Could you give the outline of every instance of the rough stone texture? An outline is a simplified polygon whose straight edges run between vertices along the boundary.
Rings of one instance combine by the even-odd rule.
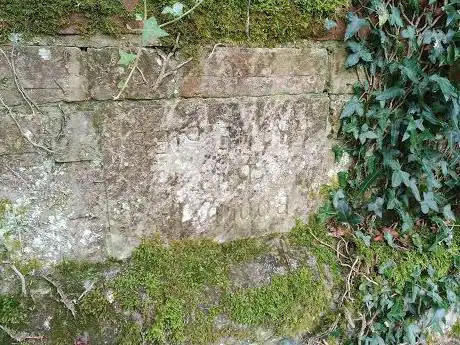
[[[347,53],[345,47],[342,45],[336,45],[335,49],[331,50],[331,54],[330,58],[331,64],[331,75],[329,92],[332,94],[349,94],[353,93],[353,86],[358,80],[357,74],[355,69],[349,69],[347,70],[343,67],[347,57]]]
[[[330,129],[330,135],[335,138],[337,138],[340,128],[340,118],[342,110],[345,105],[351,97],[351,95],[331,95],[330,97],[331,101],[330,106],[330,115],[329,119]]]
[[[82,66],[82,52],[79,48],[73,47],[39,46],[19,46],[13,51],[13,55],[9,54],[9,60],[13,62],[18,80],[33,101],[37,103],[46,103],[62,101],[70,102],[73,101],[82,101],[87,99],[87,87],[86,72]],[[0,77],[2,94],[6,103],[11,105],[25,103],[16,88],[12,71],[4,56],[0,54]],[[13,50],[4,46],[4,51],[9,52]]]
[[[98,100],[111,100],[117,95],[121,86],[125,81],[129,72],[130,67],[118,65],[119,57],[119,48],[88,48],[85,60],[89,77],[89,91],[92,98]],[[144,49],[139,62],[139,67],[143,74],[144,78],[137,69],[124,93],[122,98],[133,99],[148,99],[169,98],[178,93],[177,88],[177,81],[181,77],[182,70],[165,78],[158,87],[154,87],[156,81],[161,69],[163,63],[159,56],[154,50]],[[171,67],[166,69],[167,71],[174,67],[179,63],[173,59],[171,61]]]
[[[321,93],[326,89],[327,77],[328,54],[326,49],[322,48],[301,49],[285,48],[270,49],[252,48],[239,48],[217,47],[209,57],[203,57],[198,65],[193,68],[185,77],[181,96],[188,97],[226,97],[316,93]]]
[[[222,241],[243,237],[290,230],[297,217],[305,218],[316,206],[317,202],[309,197],[309,193],[329,181],[333,165],[326,133],[326,120],[329,109],[328,96],[316,95],[312,96],[292,96],[215,100],[176,100],[168,102],[124,103],[109,104],[103,124],[102,142],[103,158],[107,181],[111,231],[115,242],[121,241],[125,249],[127,239],[141,238],[158,231],[172,238],[206,236]]]
[[[82,163],[56,165],[52,160],[45,160],[40,156],[33,153],[19,156],[0,156],[0,199],[10,199],[14,206],[17,225],[13,230],[17,237],[21,242],[21,252],[26,258],[36,257],[46,262],[54,262],[67,258],[78,258],[90,260],[101,260],[104,256],[104,236],[106,225],[106,215],[103,184],[100,167]]]
[[[40,108],[33,111],[24,103],[16,89],[10,68],[4,58],[0,58],[0,93],[26,135],[33,141],[54,150],[49,155],[26,141],[5,109],[0,110],[0,159],[0,198],[10,199],[19,209],[23,204],[24,251],[48,261],[55,261],[64,258],[102,258],[105,251],[117,258],[125,258],[142,238],[158,232],[169,238],[208,237],[221,241],[290,230],[297,218],[306,218],[318,205],[317,191],[320,185],[327,183],[342,166],[334,166],[330,148],[334,141],[327,138],[336,134],[340,108],[347,98],[352,77],[339,68],[344,59],[336,51],[344,48],[326,43],[304,43],[298,48],[218,48],[163,80],[158,89],[153,88],[159,72],[161,60],[155,50],[146,48],[139,63],[146,80],[136,71],[121,101],[112,101],[129,70],[118,65],[120,47],[129,45],[129,40],[115,42],[99,38],[88,43],[80,38],[66,38],[49,45],[43,45],[47,40],[36,41],[36,46],[17,47],[14,60],[19,81]],[[171,62],[172,69],[183,60],[178,55]]]

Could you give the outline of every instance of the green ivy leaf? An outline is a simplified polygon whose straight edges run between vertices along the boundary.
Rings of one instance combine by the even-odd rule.
[[[403,222],[402,227],[403,234],[410,230],[414,227],[414,223],[412,218],[409,213],[401,211],[398,211],[399,215]]]
[[[359,135],[359,139],[362,145],[363,144],[365,143],[367,139],[377,139],[378,137],[378,136],[374,131],[369,129],[367,124],[364,124],[361,129],[361,131]]]
[[[402,65],[400,65],[401,72],[414,83],[418,83],[419,81],[420,67],[417,61],[409,59],[405,59]]]
[[[350,12],[347,15],[348,25],[346,29],[345,36],[345,41],[349,39],[355,35],[361,28],[368,27],[369,25],[368,21],[366,19],[360,18],[354,13]]]
[[[158,24],[156,19],[152,17],[144,21],[144,26],[142,32],[142,41],[144,45],[155,43],[156,40],[160,38],[168,36],[168,33],[161,28]]]
[[[384,199],[380,197],[377,197],[374,202],[368,204],[368,211],[373,212],[380,218],[382,217],[383,207],[384,203]]]
[[[384,101],[403,96],[405,93],[404,89],[403,89],[399,87],[391,87],[389,88],[388,88],[384,91],[377,94],[376,96],[376,100],[379,101]]]
[[[418,202],[422,201],[421,200],[419,189],[418,190],[417,184],[415,179],[410,179],[409,183],[409,187],[411,190],[413,195]]]
[[[162,14],[170,14],[174,16],[174,17],[178,17],[182,15],[183,13],[184,6],[181,2],[177,2],[170,6],[165,6],[162,11]]]
[[[360,57],[358,53],[354,53],[349,55],[348,56],[344,64],[346,68],[352,67],[358,64]]]
[[[389,232],[385,232],[384,235],[384,237],[386,241],[390,247],[394,247],[395,246],[394,243],[394,239],[393,235]]]
[[[341,119],[350,117],[355,114],[359,116],[363,116],[364,114],[364,106],[362,102],[355,96],[353,96],[351,100],[347,103],[343,110],[341,114]]]
[[[416,345],[417,343],[417,338],[421,331],[420,327],[416,324],[414,323],[410,323],[406,328],[406,336],[408,341],[410,345]]]
[[[420,203],[422,212],[425,214],[428,214],[430,210],[437,212],[439,211],[438,206],[435,200],[434,201],[434,196],[433,192],[425,192],[423,193],[424,197],[424,200]]]
[[[120,56],[118,63],[120,65],[127,66],[129,65],[136,59],[137,55],[132,53],[128,53],[122,50],[119,50],[119,58]]]
[[[368,48],[366,47],[361,43],[351,41],[347,43],[348,48],[354,53],[349,55],[345,63],[345,67],[350,67],[356,65],[359,61],[359,59],[364,60],[362,61],[370,62],[373,60],[372,55]]]
[[[391,7],[391,12],[389,20],[391,25],[399,27],[403,27],[403,20],[402,22],[401,14],[399,8],[392,6]]]
[[[401,300],[399,298],[396,303],[393,305],[388,314],[387,314],[390,319],[395,321],[399,321],[403,319],[405,315],[404,306]]]
[[[362,240],[366,247],[370,247],[370,243],[371,237],[369,235],[365,235],[360,231],[355,231],[354,234],[358,239]]]
[[[326,30],[328,31],[332,30],[332,29],[337,27],[337,23],[335,21],[331,20],[328,18],[326,18],[325,21],[324,25],[325,25]]]
[[[333,200],[333,205],[337,212],[343,216],[346,216],[350,214],[351,210],[351,209],[346,199],[346,197],[343,191],[344,190],[339,189],[334,195]]]
[[[389,20],[390,16],[387,9],[385,4],[383,2],[379,2],[377,8],[376,6],[376,11],[378,18],[380,27],[383,27],[388,20]]]
[[[394,170],[392,174],[392,187],[395,188],[399,187],[401,184],[402,183],[409,187],[410,185],[410,174],[404,171],[400,170]]]
[[[412,41],[415,41],[416,37],[416,30],[414,26],[407,26],[401,33],[402,37]]]
[[[454,214],[451,209],[451,205],[449,204],[448,204],[443,207],[443,214],[446,220],[450,220],[455,221],[456,219],[456,218]]]
[[[382,275],[388,272],[386,271],[389,270],[390,270],[396,267],[396,262],[395,264],[394,260],[391,259],[384,262],[384,263],[379,266],[378,271],[379,274]]]
[[[444,96],[446,101],[447,101],[454,97],[454,98],[457,97],[457,93],[455,88],[450,82],[448,79],[435,74],[436,75],[433,75],[429,78],[431,81],[436,83],[439,87]]]

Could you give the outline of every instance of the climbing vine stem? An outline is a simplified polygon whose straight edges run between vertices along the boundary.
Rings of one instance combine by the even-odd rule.
[[[148,18],[147,7],[146,0],[144,0],[143,28],[138,30],[129,28],[130,30],[138,32],[142,35],[142,46],[139,46],[135,54],[120,51],[120,57],[119,64],[131,67],[129,73],[125,80],[120,84],[118,94],[113,98],[118,101],[126,89],[136,70],[139,70],[145,82],[145,79],[143,74],[139,67],[139,63],[143,50],[143,46],[156,42],[159,38],[168,36],[168,33],[161,28],[163,28],[180,20],[191,13],[202,4],[204,0],[197,1],[195,5],[185,12],[182,12],[183,6],[181,3],[176,3],[172,9],[170,6],[164,8],[163,13],[171,13],[175,18],[167,22],[160,24],[159,25],[154,17]],[[159,54],[161,58],[160,73],[154,84],[152,91],[155,91],[159,86],[161,82],[166,76],[170,75],[191,61],[189,60],[180,64],[166,73],[166,70],[169,66],[171,54],[167,54],[167,58],[163,58],[164,54]],[[178,35],[172,51],[176,52],[178,48],[179,35]]]

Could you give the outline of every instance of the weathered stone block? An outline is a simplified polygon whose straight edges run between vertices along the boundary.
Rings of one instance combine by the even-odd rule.
[[[338,44],[335,48],[331,50],[330,57],[331,55],[331,71],[329,92],[332,94],[353,94],[353,85],[358,81],[358,77],[357,70],[353,68],[345,69],[344,64],[348,55],[345,48],[342,44]]]
[[[335,138],[337,138],[341,123],[340,118],[342,110],[345,105],[350,99],[352,95],[331,95],[331,101],[330,108],[331,110],[330,114],[329,121],[331,128],[331,135]]]
[[[312,93],[320,93],[325,90],[327,81],[328,54],[326,49],[316,47],[307,49],[281,48],[272,49],[252,48],[224,47],[215,49],[210,57],[203,56],[197,65],[186,74],[181,92],[184,97],[222,97],[255,96]]]
[[[82,66],[81,61],[82,52],[79,48],[73,47],[24,46],[20,46],[14,49],[14,55],[8,54],[9,59],[14,62],[15,71],[19,82],[30,97],[35,103],[45,103],[63,101],[82,101],[87,99],[87,84],[85,72]],[[17,89],[13,78],[12,67],[8,63],[3,55],[0,55],[0,79],[3,85],[0,90],[7,104],[12,105],[24,103],[24,101]],[[11,47],[2,47],[7,52],[11,51]]]
[[[118,257],[129,254],[129,240],[134,245],[138,239],[158,231],[169,238],[204,236],[223,241],[236,238],[290,230],[297,217],[305,218],[320,202],[310,197],[310,193],[331,178],[333,165],[326,133],[329,99],[326,95],[313,96],[285,96],[220,100],[191,100],[155,102],[122,102],[107,104],[102,127],[102,140],[103,160],[106,173],[110,223],[109,252]]]
[[[40,149],[34,148],[26,138],[26,136],[35,143],[48,148],[52,148],[55,140],[59,135],[62,119],[62,115],[58,106],[54,105],[42,106],[40,110],[34,109],[34,114],[28,106],[23,105],[11,107],[11,115],[4,109],[0,108],[0,119],[2,126],[0,126],[0,155],[19,154],[35,152],[40,151]],[[21,129],[19,129],[12,116],[15,118]]]
[[[90,76],[90,91],[91,97],[97,100],[111,100],[118,94],[130,71],[130,66],[123,66],[118,64],[119,58],[119,48],[105,48],[101,49],[89,48],[85,59],[88,72]],[[162,60],[156,52],[152,49],[143,49],[139,62],[139,69],[136,69],[121,98],[128,99],[154,99],[170,97],[174,95],[176,88],[176,80],[182,75],[180,70],[164,78],[157,88],[155,85],[162,67]],[[169,71],[179,63],[173,59],[170,61],[171,67],[164,70]]]
[[[68,162],[101,161],[99,146],[97,127],[97,119],[95,113],[96,104],[90,104],[84,107],[83,106],[65,105],[59,106],[61,113],[61,121],[58,135],[56,136],[55,143],[53,147],[55,153],[54,157],[56,161],[61,163]]]
[[[13,207],[6,219],[11,219],[15,226],[11,228],[13,237],[21,240],[21,247],[19,253],[26,258],[36,258],[49,262],[55,262],[64,259],[101,260],[104,256],[104,236],[107,225],[106,219],[105,196],[102,172],[99,166],[88,163],[56,164],[52,159],[46,159],[42,156],[37,154],[27,154],[18,156],[0,156],[0,199],[10,200]]]

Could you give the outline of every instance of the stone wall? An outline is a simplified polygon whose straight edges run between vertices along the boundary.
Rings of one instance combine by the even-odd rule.
[[[162,61],[154,48],[146,48],[140,59],[141,74],[137,70],[121,100],[113,100],[129,70],[117,64],[119,48],[132,46],[132,40],[110,40],[96,37],[89,41],[74,36],[15,47],[13,57],[17,80],[35,104],[26,104],[18,91],[12,68],[0,54],[0,94],[11,112],[0,106],[0,199],[12,201],[4,216],[3,227],[12,226],[21,239],[23,255],[51,262],[66,258],[99,260],[108,255],[118,258],[125,258],[142,238],[158,232],[170,239],[204,236],[221,241],[290,230],[297,218],[305,219],[319,204],[318,190],[321,185],[329,183],[341,166],[334,164],[330,149],[333,143],[339,109],[347,97],[356,75],[343,69],[345,47],[331,42],[305,42],[289,47],[269,49],[233,47],[217,47],[203,51],[197,59],[164,79],[158,88],[154,88]],[[50,149],[51,153],[31,145],[24,135],[32,141]],[[184,60],[178,55],[171,65],[176,66]],[[8,57],[12,47],[2,47]],[[23,130],[22,136],[13,118]]]

